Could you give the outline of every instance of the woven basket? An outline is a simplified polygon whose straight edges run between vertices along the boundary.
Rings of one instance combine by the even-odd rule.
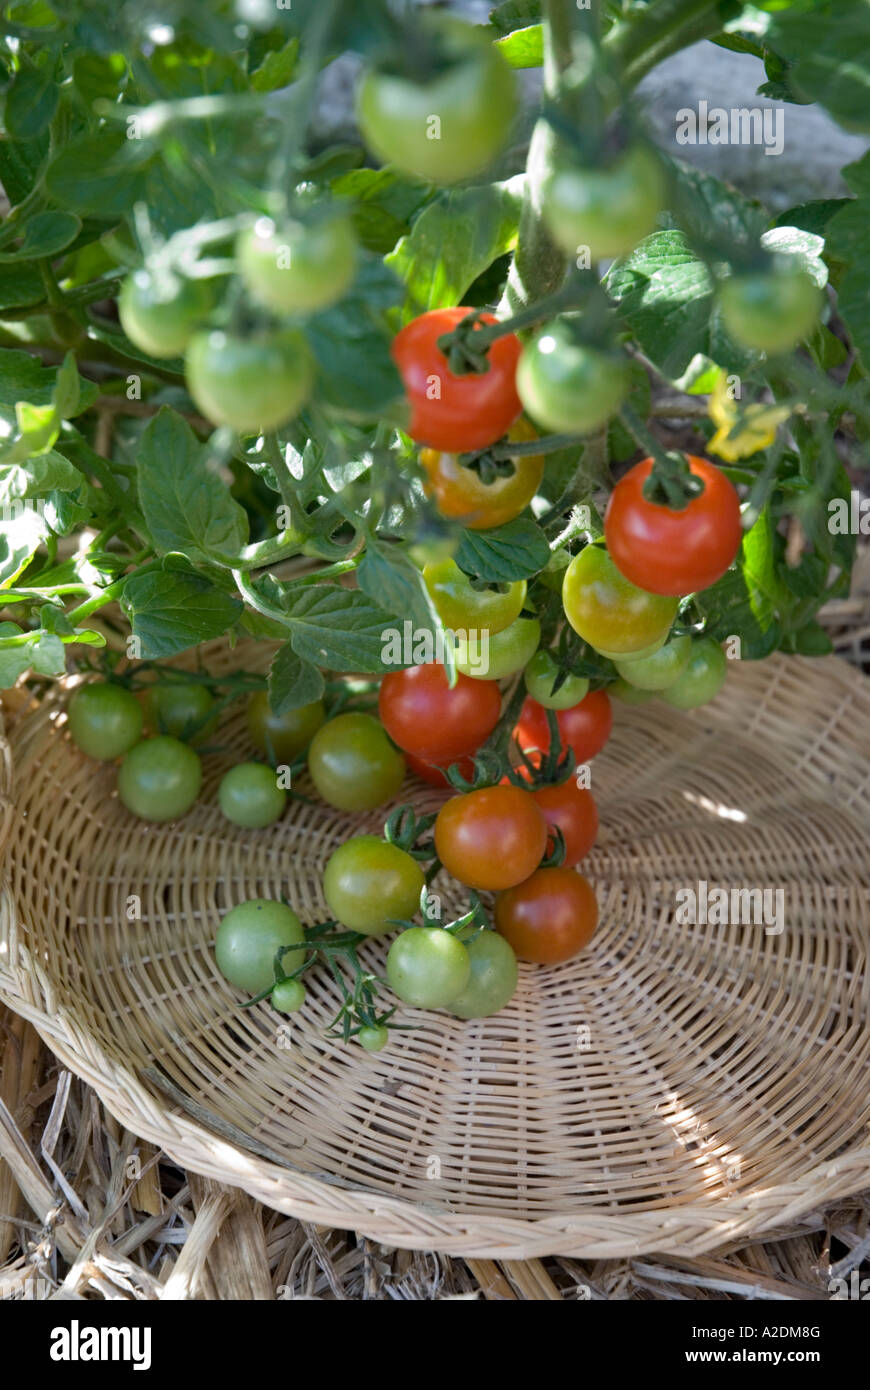
[[[322,805],[293,802],[279,825],[257,833],[234,830],[216,808],[216,787],[225,764],[250,755],[241,708],[221,728],[227,753],[207,756],[202,802],[174,826],[147,826],[127,814],[114,795],[115,770],[82,757],[66,736],[62,687],[37,704],[26,693],[9,719],[1,773],[4,888],[0,918],[0,996],[31,1021],[64,1064],[86,1079],[121,1122],[189,1169],[247,1190],[266,1204],[313,1222],[357,1230],[386,1244],[508,1259],[556,1253],[608,1258],[654,1250],[692,1254],[781,1225],[818,1205],[870,1185],[870,1044],[867,949],[870,932],[870,683],[839,660],[776,659],[732,668],[726,690],[711,706],[687,716],[663,706],[618,709],[614,738],[593,767],[603,830],[587,865],[602,904],[599,931],[581,958],[556,968],[522,966],[519,993],[498,1017],[466,1024],[440,1013],[405,1010],[416,1025],[375,1057],[323,1036],[339,995],[325,972],[310,977],[307,1007],[288,1023],[264,1005],[241,1013],[240,998],[217,973],[211,951],[220,914],[242,898],[286,895],[306,921],[326,916],[319,881],[330,850],[352,831],[377,827],[379,815],[349,819]],[[676,892],[707,885],[784,890],[784,931],[770,934],[762,925],[677,925]],[[267,651],[214,644],[202,651],[209,670],[262,669]],[[409,783],[420,807],[438,805],[441,793]],[[385,946],[367,947],[375,969],[383,964]],[[462,905],[446,882],[445,901]]]

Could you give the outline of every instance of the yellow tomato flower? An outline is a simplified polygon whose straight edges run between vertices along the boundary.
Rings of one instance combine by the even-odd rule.
[[[724,371],[719,374],[708,404],[708,413],[717,429],[708,446],[709,450],[728,462],[736,462],[772,445],[779,425],[791,415],[790,407],[751,403],[742,410],[728,392],[728,376]]]

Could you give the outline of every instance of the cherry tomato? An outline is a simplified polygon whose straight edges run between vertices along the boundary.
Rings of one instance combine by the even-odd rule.
[[[374,835],[363,835],[351,838],[334,851],[327,863],[323,883],[324,893],[331,915],[343,926],[370,936],[380,936],[397,929],[396,920],[412,917],[417,912],[425,879],[419,863],[406,851]]]
[[[345,214],[338,213],[308,224],[294,220],[278,228],[269,218],[262,218],[239,235],[236,252],[243,280],[252,298],[274,313],[309,314],[327,306],[342,297],[354,278],[357,254],[356,241],[350,219]]]
[[[604,689],[588,693],[577,705],[568,709],[556,711],[556,717],[563,751],[568,748],[572,750],[578,764],[584,764],[596,756],[606,744],[612,731],[613,716],[609,698]],[[516,731],[517,743],[523,752],[528,753],[537,750],[545,754],[550,749],[550,735],[546,709],[530,697],[524,701]]]
[[[444,626],[454,631],[465,632],[487,630],[491,635],[501,632],[512,624],[522,610],[526,595],[527,585],[525,580],[498,586],[476,587],[468,575],[463,572],[452,558],[426,565],[423,570],[424,581]]]
[[[691,638],[684,634],[672,638],[650,656],[617,662],[616,667],[622,679],[630,685],[648,692],[662,691],[674,683],[683,672],[689,660],[691,647]]]
[[[517,388],[525,409],[535,421],[549,431],[576,434],[586,434],[599,428],[617,411],[629,389],[628,365],[624,358],[577,341],[569,319],[555,319],[544,326],[523,350],[517,370]]]
[[[823,293],[805,270],[799,267],[785,267],[781,269],[733,275],[719,286],[718,299],[723,321],[728,332],[736,342],[750,349],[774,354],[790,351],[813,331],[818,321],[824,298]]]
[[[452,764],[448,763],[438,764],[428,762],[410,753],[405,753],[406,759],[409,770],[424,781],[433,786],[455,790],[446,775],[446,769]],[[470,756],[454,760],[458,763],[460,774],[468,780],[474,776],[474,761]]]
[[[515,992],[518,978],[517,962],[513,950],[505,938],[494,931],[476,931],[465,942],[470,961],[470,978],[463,991],[448,1004],[449,1011],[459,1018],[467,1020],[488,1017],[498,1012],[507,1004]]]
[[[413,320],[400,331],[392,344],[392,354],[402,379],[411,412],[408,432],[415,441],[452,454],[482,450],[504,436],[523,409],[513,381],[522,345],[517,337],[510,333],[496,339],[488,354],[489,368],[486,372],[455,375],[450,369],[446,358],[437,346],[438,338],[454,329],[473,310],[461,307],[430,310]],[[497,322],[493,315],[483,314],[482,324]]]
[[[664,178],[659,160],[651,150],[637,145],[610,167],[584,167],[566,157],[558,157],[542,191],[542,213],[552,236],[569,256],[576,257],[580,248],[587,248],[592,260],[616,258],[627,254],[646,236],[654,230],[665,196]]]
[[[253,899],[238,904],[223,917],[218,928],[215,949],[217,967],[230,984],[255,996],[270,986],[275,979],[274,960],[280,948],[299,944],[305,941],[304,929],[296,913],[282,902],[264,899]],[[302,964],[305,954],[302,950],[286,953],[282,962],[284,969],[292,971]]]
[[[401,788],[405,770],[404,758],[389,740],[381,724],[371,715],[360,712],[348,712],[328,721],[314,735],[308,752],[308,767],[316,789],[323,800],[342,811],[359,811],[373,809],[393,799]]]
[[[565,842],[565,852],[564,867],[573,867],[591,850],[597,837],[599,822],[596,804],[589,790],[578,786],[572,777],[561,784],[541,787],[532,791],[533,797],[543,813],[549,827],[559,827]],[[556,840],[551,836],[549,846],[551,850]]]
[[[214,703],[214,699],[207,687],[196,682],[158,682],[144,692],[144,705],[149,725],[157,731],[182,740],[194,739],[201,740],[213,732],[217,719],[208,717]]]
[[[445,868],[462,883],[471,888],[497,890],[520,882],[534,871],[544,854],[547,837],[547,824],[542,812],[528,792],[509,784],[474,791],[452,798],[443,805],[435,822],[434,837],[437,854]]]
[[[458,635],[453,657],[458,670],[475,679],[501,680],[523,670],[536,651],[540,641],[541,627],[538,619],[518,617],[503,631],[466,638]]]
[[[562,594],[565,614],[573,629],[596,650],[612,659],[644,654],[663,644],[678,610],[678,598],[650,593],[634,585],[624,576],[604,549],[596,545],[587,545],[572,561],[565,573]]]
[[[277,427],[294,417],[310,395],[314,381],[314,372],[304,337],[295,329],[261,333],[247,338],[215,331],[197,333],[190,341],[186,355],[186,380],[188,389],[199,410],[217,425],[226,425],[239,432],[250,433]]]
[[[197,753],[187,744],[168,736],[162,735],[141,741],[125,757],[118,772],[118,788],[120,799],[130,812],[144,820],[160,823],[176,820],[187,813],[196,801],[202,783],[202,767]]]
[[[561,867],[539,869],[527,880],[497,896],[494,913],[496,929],[508,940],[518,958],[540,964],[553,964],[565,961],[578,954],[592,937],[598,921],[598,906],[593,888],[585,878],[572,869]]]
[[[224,775],[219,786],[218,799],[221,810],[226,818],[236,825],[246,828],[263,828],[278,820],[286,807],[286,793],[277,783],[275,771],[270,767],[263,764],[246,762],[229,769]]]
[[[641,689],[630,684],[621,677],[607,685],[607,691],[611,698],[615,698],[626,705],[637,705],[644,704],[655,698],[657,692]]]
[[[559,667],[551,654],[543,650],[536,653],[525,668],[524,675],[525,686],[530,696],[543,707],[557,710],[570,708],[578,704],[587,695],[589,687],[588,679],[568,674],[561,685],[554,692],[554,685],[559,672]]]
[[[404,1003],[425,1008],[443,1007],[461,994],[468,984],[471,968],[468,950],[458,938],[442,928],[415,927],[405,930],[394,940],[387,955],[386,970],[388,980],[393,990]]]
[[[278,982],[272,992],[270,999],[273,1008],[282,1013],[289,1014],[297,1011],[303,1006],[307,992],[305,987],[300,980],[288,978]]]
[[[78,748],[90,757],[102,760],[112,760],[130,750],[140,740],[143,724],[143,711],[136,697],[124,687],[112,683],[94,682],[80,686],[73,695],[68,711],[68,726],[71,738]]]
[[[727,659],[721,647],[712,638],[700,638],[692,643],[689,659],[682,673],[673,684],[661,693],[661,698],[669,704],[680,709],[691,709],[705,704],[714,698],[724,684],[727,674]]]
[[[386,69],[371,69],[363,79],[358,98],[357,117],[365,144],[380,160],[418,178],[439,184],[451,184],[481,172],[490,164],[508,138],[517,106],[516,77],[485,31],[450,16],[429,14],[422,20],[426,45],[436,55],[431,78],[421,82]]]
[[[258,750],[277,763],[291,763],[308,745],[316,732],[324,722],[326,716],[323,702],[319,700],[276,715],[271,707],[267,691],[263,690],[250,694],[247,706],[247,718],[249,733],[252,741]]]
[[[605,517],[605,536],[608,552],[621,573],[641,590],[661,595],[682,596],[710,587],[725,573],[735,559],[741,543],[742,533],[739,497],[733,485],[716,466],[701,458],[686,456],[692,474],[704,480],[704,491],[680,511],[645,500],[642,489],[654,466],[650,457],[637,464],[618,482],[611,495]]]
[[[380,683],[379,712],[385,729],[399,747],[428,762],[444,764],[474,753],[489,736],[498,721],[501,708],[501,694],[496,681],[475,680],[459,673],[455,687],[450,689],[443,665],[432,663],[389,673]]]
[[[381,1051],[387,1044],[389,1040],[389,1029],[383,1025],[363,1025],[356,1035],[358,1041],[364,1050],[373,1053]]]
[[[118,300],[118,312],[122,328],[134,346],[156,358],[173,358],[183,352],[197,326],[209,311],[212,295],[204,280],[184,280],[172,271],[158,273],[143,269],[126,276]]]
[[[504,472],[499,471],[490,481],[484,482],[479,469],[462,463],[458,454],[424,448],[420,454],[420,462],[427,476],[425,492],[435,500],[438,511],[443,517],[458,521],[472,530],[490,529],[504,524],[518,516],[537,493],[543,476],[545,461],[542,455],[521,455],[509,460]],[[514,442],[528,442],[538,437],[535,429],[522,417],[510,427],[507,438]]]

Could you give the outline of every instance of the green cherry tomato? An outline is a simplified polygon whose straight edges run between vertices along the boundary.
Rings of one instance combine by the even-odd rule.
[[[712,638],[700,638],[693,642],[688,662],[682,673],[672,685],[662,692],[661,699],[678,709],[691,709],[707,703],[719,692],[727,677],[727,659],[721,647]]]
[[[737,343],[754,350],[777,354],[790,351],[816,327],[823,302],[823,293],[804,269],[786,266],[782,269],[733,275],[720,286],[718,298],[724,324],[728,332]]]
[[[577,341],[568,319],[555,319],[544,326],[523,350],[518,366],[516,380],[518,393],[525,409],[536,423],[555,433],[586,434],[599,428],[615,413],[627,394],[630,380],[626,359]]]
[[[427,51],[435,56],[431,78],[422,82],[387,70],[371,69],[364,78],[358,96],[358,122],[366,145],[382,162],[391,164],[405,173],[438,184],[453,184],[480,172],[489,165],[508,139],[517,106],[516,77],[486,32],[448,15],[426,14],[422,21]]]
[[[304,1003],[307,991],[305,987],[300,980],[287,978],[277,983],[270,997],[271,1005],[278,1011],[285,1014],[289,1014],[298,1011]]]
[[[374,1053],[381,1051],[387,1044],[389,1040],[389,1029],[383,1025],[363,1025],[356,1036],[363,1049],[369,1052]]]
[[[630,684],[621,677],[606,686],[606,690],[609,695],[628,705],[640,705],[654,699],[657,692],[641,689]]]
[[[78,748],[90,757],[102,760],[111,760],[128,752],[140,739],[143,725],[143,711],[136,697],[121,685],[94,682],[81,686],[72,697],[68,712],[68,726],[71,738]]]
[[[518,977],[517,959],[512,948],[506,939],[493,931],[486,930],[476,933],[465,942],[470,961],[470,976],[465,989],[448,1004],[449,1011],[460,1018],[467,1020],[488,1017],[502,1009],[512,997],[516,989]]]
[[[405,930],[393,942],[388,953],[386,967],[388,981],[396,994],[404,1003],[425,1008],[445,1007],[461,994],[468,984],[472,972],[469,951],[464,944],[444,929],[418,927]]]
[[[424,567],[423,578],[435,606],[446,628],[463,632],[487,630],[492,634],[498,633],[509,627],[520,614],[526,597],[526,581],[516,581],[506,585],[477,587],[451,558]]]
[[[588,544],[572,561],[565,573],[562,595],[565,614],[573,629],[596,650],[612,659],[646,655],[664,642],[677,612],[679,601],[676,597],[651,594],[638,588],[625,578],[602,547]]]
[[[220,971],[232,985],[255,996],[267,988],[275,981],[274,963],[276,954],[282,947],[297,945],[305,940],[304,930],[296,913],[282,902],[264,899],[252,899],[239,904],[223,916],[218,929],[215,948],[216,961]],[[285,969],[294,970],[301,964],[305,953],[300,950],[286,953],[282,962]]]
[[[324,722],[326,716],[323,702],[319,700],[276,716],[270,705],[267,690],[255,691],[248,699],[247,710],[248,729],[252,741],[258,750],[277,763],[291,763],[308,745],[316,732]]]
[[[533,618],[517,618],[510,626],[499,632],[477,637],[458,636],[454,651],[454,660],[459,671],[473,678],[496,680],[504,679],[523,669],[536,651],[540,640],[541,631],[540,622]]]
[[[526,688],[530,696],[546,709],[561,710],[572,708],[586,697],[589,687],[589,680],[569,674],[555,692],[553,687],[560,668],[552,656],[544,650],[537,652],[525,668],[524,677]]]
[[[144,820],[159,823],[175,820],[187,813],[196,801],[202,783],[202,769],[199,757],[190,746],[166,734],[140,741],[125,757],[118,772],[118,788],[120,799],[129,811]]]
[[[348,929],[372,936],[379,936],[397,930],[397,919],[407,919],[417,912],[425,879],[419,863],[406,851],[373,835],[362,835],[348,840],[333,852],[326,866],[323,883],[324,894],[332,916]]]
[[[576,257],[581,248],[588,248],[592,261],[627,255],[641,240],[655,229],[658,214],[664,204],[665,188],[661,164],[655,154],[645,147],[636,146],[610,167],[584,167],[564,157],[557,157],[553,171],[545,182],[542,194],[543,217],[554,239],[569,256]]]
[[[224,775],[219,786],[218,799],[221,810],[226,818],[233,823],[244,828],[262,828],[272,824],[280,818],[286,806],[286,793],[277,783],[275,770],[263,764],[246,762],[229,769]]]
[[[189,343],[186,356],[186,382],[193,400],[204,415],[218,425],[226,425],[240,432],[251,433],[276,427],[294,417],[310,395],[314,380],[313,368],[305,340],[297,330],[286,330],[242,337],[215,330],[197,333]]]
[[[622,660],[615,663],[620,676],[629,684],[643,690],[654,692],[664,690],[675,683],[688,664],[692,645],[690,637],[684,634],[672,638],[650,656]]]
[[[324,801],[340,810],[357,811],[373,809],[391,800],[400,790],[404,778],[405,764],[403,756],[392,744],[379,721],[368,713],[348,712],[328,721],[315,734],[309,749],[308,766],[315,788]]]
[[[214,698],[206,686],[196,683],[168,682],[154,685],[145,691],[144,701],[148,722],[156,731],[184,740],[194,736],[196,740],[201,740],[212,733],[217,723],[216,718],[208,718],[214,704]]]
[[[128,275],[122,286],[118,301],[119,318],[125,334],[136,347],[156,358],[173,358],[183,352],[196,328],[209,311],[212,296],[209,287],[201,280],[185,280],[171,272],[158,273],[143,269]]]
[[[274,313],[311,313],[338,300],[350,286],[356,270],[356,242],[350,218],[341,213],[312,223],[292,222],[277,228],[268,218],[260,218],[253,227],[242,232],[238,240],[236,252],[243,280],[252,298]]]

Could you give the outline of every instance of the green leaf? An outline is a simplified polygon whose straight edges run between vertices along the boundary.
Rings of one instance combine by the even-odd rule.
[[[141,163],[153,155],[140,140],[128,139],[122,131],[106,128],[97,132],[76,137],[61,148],[46,170],[45,179],[47,190],[58,203],[74,212],[110,220],[125,216],[143,193],[145,185],[145,172]]]
[[[501,34],[508,34],[517,29],[521,29],[541,19],[542,13],[542,0],[502,0],[491,12],[489,18],[491,26]]]
[[[821,656],[829,654],[834,650],[833,643],[829,634],[817,621],[812,620],[790,635],[786,645],[788,649],[805,656]]]
[[[268,684],[269,702],[275,713],[279,716],[320,699],[324,690],[324,680],[319,668],[297,655],[290,643],[285,643],[276,654],[270,667]]]
[[[518,69],[536,68],[542,66],[544,59],[543,25],[532,25],[514,32],[496,42],[496,47],[511,66]]]
[[[40,274],[30,265],[0,265],[0,310],[24,307],[41,303],[45,297],[45,290]]]
[[[161,570],[131,575],[125,584],[120,603],[132,627],[133,634],[140,639],[142,658],[153,659],[171,655],[222,635],[242,615],[242,602],[194,571],[166,566]]]
[[[193,560],[210,560],[228,565],[238,556],[248,537],[247,519],[243,508],[233,499],[208,446],[200,444],[192,430],[179,414],[168,407],[163,407],[143,432],[138,451],[138,478],[140,505],[156,549],[163,554],[180,551]]]
[[[0,688],[4,689],[11,688],[22,674],[30,668],[32,648],[30,643],[26,645],[4,646],[4,639],[11,639],[22,636],[21,629],[13,622],[0,622]]]
[[[865,61],[870,48],[870,8],[865,0],[836,0],[836,6],[813,7],[811,12],[801,12],[805,7],[795,7],[774,16],[769,32],[770,44],[788,63],[788,83],[801,98],[822,104],[839,123],[849,130],[870,131],[870,65]]]
[[[35,673],[48,676],[54,676],[63,674],[65,668],[65,659],[64,646],[60,637],[44,631],[30,649],[31,653],[32,667]]]
[[[776,649],[781,641],[782,629],[778,616],[778,608],[783,599],[788,603],[787,593],[777,578],[775,562],[774,532],[769,513],[765,510],[744,537],[738,567],[730,569],[716,584],[696,596],[695,603],[707,620],[706,634],[721,642],[736,635],[741,641],[741,657],[745,659],[761,659]]]
[[[838,288],[838,310],[847,328],[866,370],[870,371],[870,265],[866,253],[868,220],[870,216],[870,196],[848,201],[828,224],[828,246],[832,254],[844,262],[847,268],[841,276]]]
[[[409,235],[403,238],[385,261],[404,279],[408,292],[403,315],[407,320],[429,309],[460,304],[467,289],[496,259],[515,248],[524,179],[519,176],[505,183],[445,191],[426,207],[416,220]]]
[[[373,600],[392,613],[401,614],[410,619],[415,628],[434,631],[441,625],[422,580],[421,572],[409,557],[397,546],[388,546],[371,539],[356,573],[359,588]]]
[[[46,453],[34,456],[25,463],[0,463],[0,506],[8,506],[16,500],[31,499],[43,497],[54,491],[72,491],[82,483],[82,476],[70,462],[56,451],[51,450]]]
[[[700,352],[711,356],[709,322],[713,299],[713,284],[706,266],[695,256],[683,232],[671,230],[653,234],[640,244],[628,259],[612,267],[606,278],[607,289],[619,305],[621,314],[644,352],[669,376],[676,377],[685,372],[693,357]]]
[[[33,189],[38,179],[49,150],[49,134],[47,130],[34,140],[18,141],[8,138],[0,139],[0,180],[12,207],[20,204]]]
[[[796,257],[802,267],[819,287],[823,288],[828,283],[828,269],[822,257],[825,243],[823,237],[795,226],[785,226],[780,224],[766,231],[761,238],[761,244],[767,251],[777,254],[788,254]]]
[[[306,338],[317,362],[319,396],[322,402],[345,415],[366,420],[389,414],[403,398],[401,380],[389,352],[393,335],[386,318],[386,309],[400,300],[400,287],[397,280],[381,261],[372,259],[364,263],[349,294],[330,309],[309,319],[306,325]]]
[[[115,102],[126,70],[126,61],[121,53],[114,53],[106,55],[93,52],[86,52],[79,55],[74,59],[72,69],[73,83],[85,102],[89,107],[99,98]]]
[[[761,204],[746,197],[713,175],[671,159],[674,198],[673,205],[679,229],[683,230],[693,245],[713,249],[724,259],[729,260],[735,248],[754,248],[767,223],[768,217]]]
[[[71,387],[71,371],[75,365],[74,354],[68,354],[62,368],[43,367],[36,358],[25,352],[14,350],[0,349],[0,417],[11,429],[18,425],[17,405],[22,402],[32,407],[55,406],[60,370],[65,373],[60,390],[62,405],[70,409]],[[82,378],[78,378],[76,402],[69,412],[79,413],[93,404],[98,393],[96,386]]]
[[[538,573],[548,563],[550,556],[549,546],[543,530],[531,520],[517,519],[502,526],[489,530],[465,530],[454,559],[462,570],[489,583],[506,583],[529,578]]]
[[[82,227],[81,220],[73,214],[59,211],[38,213],[26,222],[21,243],[15,251],[0,253],[0,264],[13,263],[29,259],[38,259],[56,255],[74,241]]]
[[[343,173],[331,183],[334,196],[352,200],[352,218],[358,239],[364,247],[382,256],[391,251],[400,238],[410,230],[411,219],[432,196],[431,185],[404,175],[391,168],[359,168]]]
[[[268,92],[287,86],[293,78],[296,69],[300,47],[298,38],[292,36],[281,49],[269,51],[260,66],[250,74],[250,84],[253,91]]]
[[[54,80],[54,56],[50,52],[39,68],[27,61],[16,74],[6,96],[4,115],[5,130],[13,137],[31,141],[47,129],[56,110],[59,96],[59,89]]]
[[[290,628],[292,646],[298,655],[312,664],[344,672],[381,672],[387,669],[381,659],[387,632],[401,626],[399,621],[361,592],[326,584],[314,584],[291,593],[286,602],[287,621]]]

